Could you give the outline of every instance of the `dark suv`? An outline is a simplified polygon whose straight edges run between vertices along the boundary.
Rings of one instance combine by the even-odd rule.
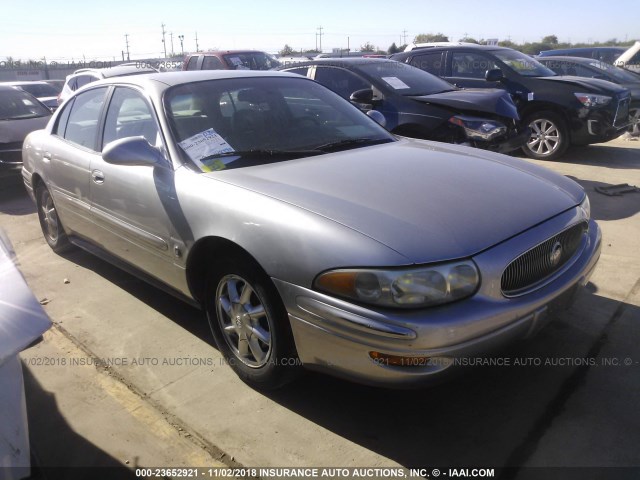
[[[392,59],[413,65],[443,78],[459,87],[503,88],[510,93],[519,110],[521,118],[532,130],[532,135],[522,150],[532,158],[551,160],[559,158],[570,145],[584,145],[609,141],[623,134],[629,125],[630,94],[628,90],[607,81],[569,76],[560,76],[527,55],[511,49],[493,46],[466,45],[422,48],[393,55]]]
[[[280,62],[273,56],[267,53],[261,51],[245,50],[227,50],[225,51],[211,51],[191,54],[186,57],[183,64],[183,70],[268,70],[280,66]]]

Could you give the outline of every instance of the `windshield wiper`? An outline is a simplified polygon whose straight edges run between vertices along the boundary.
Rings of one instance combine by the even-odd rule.
[[[381,139],[365,138],[354,138],[352,139],[345,139],[316,146],[314,148],[323,152],[334,151],[341,149],[346,149],[351,147],[364,146],[374,145],[382,143],[388,143],[394,140],[386,138]]]
[[[232,157],[236,156],[245,158],[266,157],[276,157],[283,158],[301,156],[305,156],[318,155],[324,153],[324,152],[315,149],[311,150],[286,150],[264,149],[252,149],[248,150],[243,150],[228,152],[224,152],[212,154],[201,159],[201,161],[204,161],[217,158]]]

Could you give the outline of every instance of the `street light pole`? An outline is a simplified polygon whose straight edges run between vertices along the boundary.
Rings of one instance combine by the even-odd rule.
[[[180,39],[181,50],[181,54],[184,55],[184,51],[183,46],[184,35],[178,35],[179,41]]]

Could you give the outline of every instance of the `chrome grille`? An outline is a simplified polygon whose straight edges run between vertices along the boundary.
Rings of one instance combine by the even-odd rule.
[[[501,280],[501,288],[503,293],[508,296],[517,295],[536,286],[552,275],[571,259],[580,246],[583,235],[588,229],[588,222],[582,222],[569,228],[534,247],[521,255],[511,262],[503,272]]]
[[[613,125],[616,127],[621,127],[629,125],[630,121],[629,114],[630,116],[630,97],[628,97],[619,101]]]

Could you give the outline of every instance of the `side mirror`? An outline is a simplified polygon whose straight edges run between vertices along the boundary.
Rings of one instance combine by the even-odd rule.
[[[375,121],[380,125],[383,127],[386,127],[386,119],[384,115],[380,112],[376,110],[370,110],[366,112],[366,115],[373,119]]]
[[[350,95],[350,101],[357,103],[364,104],[371,104],[373,100],[373,90],[369,88],[370,89],[364,89],[358,90],[354,92]]]
[[[135,166],[153,166],[166,164],[166,160],[159,150],[150,145],[144,137],[140,136],[128,137],[110,142],[105,148],[102,153],[102,157],[105,162],[116,165]]]
[[[503,72],[499,69],[491,69],[486,72],[485,77],[486,81],[491,82],[498,82],[504,79]]]

